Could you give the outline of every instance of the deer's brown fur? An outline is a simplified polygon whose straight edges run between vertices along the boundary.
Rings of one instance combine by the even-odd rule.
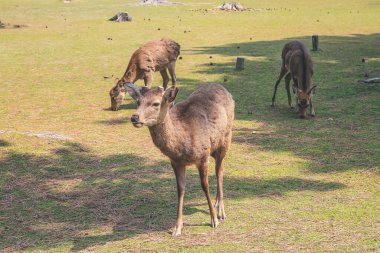
[[[315,111],[311,100],[312,92],[316,86],[311,87],[313,71],[313,65],[310,53],[309,51],[303,43],[299,41],[292,41],[284,45],[282,52],[282,63],[281,67],[280,74],[276,82],[274,92],[272,99],[272,106],[274,106],[276,93],[279,84],[282,78],[285,76],[285,86],[287,91],[288,99],[288,103],[291,108],[290,82],[291,78],[293,81],[293,92],[296,94],[298,111],[301,117],[302,118],[306,118],[306,110],[310,105],[310,112],[311,116],[315,116]]]
[[[110,91],[111,105],[112,110],[117,110],[123,100],[119,98],[125,95],[125,93],[122,89],[123,83],[134,83],[140,79],[144,79],[145,86],[150,87],[153,81],[153,73],[159,71],[163,79],[163,86],[165,90],[169,81],[169,77],[167,71],[168,70],[172,80],[172,85],[175,86],[176,82],[175,68],[176,60],[180,53],[180,45],[174,41],[163,37],[162,39],[149,42],[144,45],[135,51],[131,57],[129,64],[123,76]]]
[[[138,108],[131,118],[132,123],[136,127],[148,126],[153,142],[170,160],[176,176],[178,195],[178,210],[176,224],[172,236],[180,235],[183,226],[182,211],[185,186],[185,172],[186,166],[195,164],[199,171],[202,188],[206,195],[210,211],[212,227],[217,227],[218,219],[225,219],[223,199],[223,160],[229,148],[232,134],[232,125],[234,117],[234,101],[230,93],[220,84],[213,83],[201,85],[185,100],[171,107],[171,103],[174,99],[178,91],[177,87],[172,86],[165,91],[160,88],[153,89],[141,88],[128,83],[125,87],[132,96],[138,97]],[[217,215],[210,199],[208,179],[208,167],[210,155],[215,159],[217,182],[217,193],[215,206],[218,210]]]

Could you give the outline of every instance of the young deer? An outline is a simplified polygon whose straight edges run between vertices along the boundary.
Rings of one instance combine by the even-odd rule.
[[[123,88],[123,84],[128,83],[134,83],[140,79],[144,79],[145,86],[150,87],[153,81],[153,73],[159,70],[163,80],[163,86],[165,90],[169,81],[169,77],[166,69],[168,69],[172,80],[172,85],[175,86],[176,82],[175,68],[176,60],[180,53],[180,45],[170,39],[162,38],[162,39],[149,42],[138,49],[133,53],[127,68],[121,80],[117,80],[115,86],[110,90],[111,104],[111,109],[115,111],[119,108],[125,95],[125,91]]]
[[[291,108],[290,81],[293,78],[293,92],[296,94],[298,111],[301,117],[302,118],[306,118],[306,109],[310,106],[310,112],[311,116],[315,116],[315,111],[311,99],[312,93],[316,86],[310,88],[312,80],[311,80],[313,73],[313,65],[311,57],[309,51],[303,43],[299,41],[293,41],[286,44],[285,45],[282,51],[282,63],[281,67],[280,74],[276,82],[274,92],[272,99],[272,106],[274,106],[276,93],[279,84],[282,78],[285,76],[285,81],[288,98],[288,103]]]
[[[210,211],[212,227],[218,227],[218,218],[223,220],[225,216],[223,200],[223,160],[229,148],[232,135],[232,125],[234,117],[234,101],[230,93],[220,84],[213,83],[201,85],[185,100],[171,107],[179,89],[173,86],[164,91],[162,88],[150,89],[146,87],[140,88],[132,84],[126,84],[125,87],[132,97],[137,98],[138,108],[131,118],[131,122],[136,127],[148,126],[154,144],[169,158],[175,174],[177,183],[178,201],[177,221],[172,236],[180,236],[183,225],[182,211],[185,188],[185,174],[186,166],[195,164],[199,171],[202,189],[205,193]],[[217,179],[217,190],[215,206],[219,212],[216,214],[210,198],[208,178],[208,166],[210,155],[215,159],[215,167]]]

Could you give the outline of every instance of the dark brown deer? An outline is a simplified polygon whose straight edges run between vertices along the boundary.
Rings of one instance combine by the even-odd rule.
[[[303,43],[299,41],[293,41],[286,44],[285,45],[282,51],[282,63],[279,77],[275,84],[274,93],[272,99],[272,106],[274,106],[276,93],[279,84],[282,78],[285,76],[285,85],[288,97],[288,103],[291,108],[290,81],[292,78],[293,82],[293,93],[295,93],[297,99],[296,104],[301,118],[306,118],[306,110],[310,105],[310,115],[315,117],[315,112],[311,98],[314,90],[316,86],[311,87],[313,71],[313,65],[310,53],[309,51]]]
[[[211,217],[211,227],[218,227],[218,218],[223,220],[225,216],[223,200],[223,160],[230,146],[232,133],[232,125],[234,117],[234,101],[230,93],[218,83],[200,85],[187,99],[171,107],[171,103],[175,98],[178,91],[177,87],[173,86],[164,91],[162,88],[150,89],[145,87],[140,88],[132,84],[125,84],[126,90],[134,97],[138,98],[138,108],[131,118],[131,122],[136,127],[148,126],[154,144],[169,158],[176,177],[178,196],[178,208],[176,224],[172,236],[180,236],[183,226],[182,213],[185,188],[185,174],[186,166],[194,164],[198,167],[202,187],[207,199]],[[217,179],[217,190],[215,207],[218,211],[217,215],[211,202],[208,179],[208,167],[210,155],[215,159],[215,167]]]
[[[175,68],[176,60],[180,53],[180,45],[172,40],[164,38],[161,39],[149,42],[138,49],[133,53],[127,68],[123,76],[110,91],[111,103],[111,109],[115,111],[117,110],[121,104],[125,94],[125,90],[123,90],[123,84],[128,83],[135,83],[138,79],[143,79],[145,86],[150,87],[153,81],[153,73],[159,71],[163,79],[163,86],[165,90],[169,81],[169,77],[167,71],[168,70],[172,80],[172,85],[175,86],[176,82]]]

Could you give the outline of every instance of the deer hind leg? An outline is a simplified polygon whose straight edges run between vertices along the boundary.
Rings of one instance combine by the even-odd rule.
[[[218,219],[223,220],[226,218],[225,211],[224,212],[223,193],[223,175],[224,163],[224,159],[226,152],[224,149],[219,151],[215,154],[215,168],[217,180],[217,190],[216,201],[214,205],[218,212],[218,216],[217,214]]]
[[[172,86],[175,86],[176,84],[176,78],[175,69],[176,61],[173,61],[169,63],[168,66],[169,73],[171,77],[172,81]]]
[[[183,227],[183,221],[182,217],[183,203],[185,190],[186,182],[186,176],[185,174],[186,168],[185,166],[180,164],[176,164],[172,162],[172,166],[175,173],[177,184],[178,202],[177,217],[176,224],[172,233],[173,238],[174,237],[180,235]]]
[[[274,91],[272,99],[272,107],[274,106],[276,94],[278,86],[281,80],[285,75],[287,72],[287,71],[284,65],[282,65],[278,79],[275,84]]]
[[[167,87],[167,85],[169,82],[169,77],[167,72],[166,69],[164,69],[160,71],[160,73],[163,79],[163,87],[165,91]]]
[[[197,165],[199,172],[201,183],[202,188],[206,196],[210,212],[211,220],[211,226],[215,228],[216,227],[219,225],[219,221],[218,221],[216,213],[212,203],[209,190],[208,175],[208,159],[203,159],[206,160],[201,163],[202,164]]]
[[[287,85],[285,85],[287,93],[288,99],[288,104],[290,108],[293,108],[291,104],[291,99],[290,86],[291,76],[289,73],[286,77],[285,75],[285,84]]]

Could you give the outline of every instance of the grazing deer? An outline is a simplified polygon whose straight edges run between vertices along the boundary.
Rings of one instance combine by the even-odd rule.
[[[218,226],[218,218],[223,220],[225,216],[223,200],[223,160],[230,146],[232,133],[232,125],[234,117],[234,101],[230,93],[220,84],[213,83],[201,85],[184,101],[171,106],[178,92],[178,88],[173,86],[164,91],[162,88],[150,89],[146,87],[140,88],[132,84],[125,84],[126,89],[132,97],[138,98],[138,108],[131,118],[131,122],[136,127],[148,126],[154,144],[170,159],[177,180],[178,203],[177,220],[172,236],[180,236],[183,225],[182,216],[183,203],[185,188],[185,174],[186,166],[195,164],[199,172],[202,188],[205,193],[210,211],[212,228]],[[216,207],[218,211],[217,215],[210,199],[208,176],[208,167],[210,155],[214,158],[217,181]]]
[[[115,111],[119,108],[125,95],[125,90],[123,90],[123,84],[128,83],[134,83],[140,79],[144,79],[145,86],[150,87],[153,81],[153,76],[154,72],[159,71],[163,79],[163,86],[165,90],[169,81],[169,77],[166,69],[168,69],[172,80],[172,85],[175,86],[176,82],[175,68],[176,60],[180,53],[180,45],[170,39],[162,38],[162,39],[149,42],[138,49],[133,53],[127,68],[121,80],[117,80],[116,85],[110,90],[111,104],[111,109]]]
[[[293,91],[296,95],[298,111],[301,118],[306,118],[306,110],[310,105],[310,112],[311,116],[315,116],[315,111],[311,99],[312,93],[316,86],[310,88],[312,80],[311,80],[313,73],[313,65],[311,57],[309,51],[303,43],[299,41],[293,41],[286,44],[285,45],[282,51],[282,63],[279,77],[275,84],[274,93],[272,99],[272,106],[274,106],[276,93],[279,84],[282,78],[285,76],[285,85],[288,97],[288,103],[291,108],[290,81],[292,78],[293,82]]]

